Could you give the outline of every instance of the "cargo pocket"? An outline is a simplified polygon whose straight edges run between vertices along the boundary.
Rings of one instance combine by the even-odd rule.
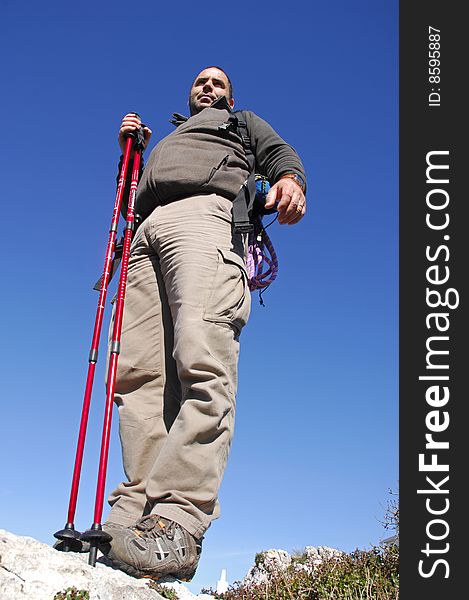
[[[245,264],[242,258],[233,251],[224,249],[218,248],[217,268],[213,278],[211,288],[203,315],[204,320],[216,323],[227,323],[235,327],[239,334],[249,318],[251,301]]]

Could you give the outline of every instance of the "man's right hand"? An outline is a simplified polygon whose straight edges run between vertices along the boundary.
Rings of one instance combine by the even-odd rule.
[[[141,118],[134,113],[128,113],[123,118],[119,132],[118,139],[122,154],[124,154],[126,145],[126,134],[134,131],[141,126]],[[152,135],[152,131],[148,127],[144,126],[143,128],[144,136],[144,149],[146,149]],[[134,153],[132,150],[132,156]]]

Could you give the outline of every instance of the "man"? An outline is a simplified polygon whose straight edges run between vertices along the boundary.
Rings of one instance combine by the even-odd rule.
[[[151,153],[138,185],[135,210],[143,219],[132,241],[115,399],[119,412],[124,469],[128,480],[120,484],[108,499],[112,508],[103,529],[114,538],[103,550],[117,567],[132,575],[158,578],[168,575],[190,581],[197,567],[204,533],[219,514],[218,494],[233,434],[239,346],[239,336],[250,315],[250,300],[244,256],[246,239],[232,230],[232,202],[249,173],[249,166],[239,132],[227,126],[234,103],[231,82],[222,68],[210,67],[203,70],[193,82],[189,97],[190,119],[175,114],[176,130],[158,143]],[[273,183],[267,198],[266,207],[277,205],[280,224],[296,224],[305,214],[305,173],[297,153],[264,121],[251,112],[245,114],[257,168]],[[126,135],[142,124],[135,114],[125,115],[118,135],[123,150]],[[145,127],[145,146],[152,132]]]

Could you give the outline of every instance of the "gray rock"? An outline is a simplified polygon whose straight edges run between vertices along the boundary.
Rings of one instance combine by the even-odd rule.
[[[293,566],[296,571],[304,571],[309,574],[313,574],[317,566],[321,564],[324,560],[332,558],[338,558],[344,554],[343,552],[334,548],[323,546],[314,547],[312,546],[307,546],[304,550],[302,560],[297,562],[293,561]]]
[[[262,585],[267,583],[273,574],[284,571],[291,566],[298,571],[305,571],[309,573],[313,573],[317,565],[321,564],[326,558],[339,557],[344,553],[333,548],[322,546],[317,547],[307,546],[304,551],[306,561],[297,562],[284,550],[274,549],[268,550],[257,555],[256,563],[250,569],[242,581],[240,585],[247,587],[254,585]]]
[[[323,546],[314,547],[312,546],[307,546],[304,552],[308,559],[308,562],[310,562],[314,565],[318,565],[322,563],[326,559],[333,558],[337,558],[343,555],[343,552],[331,547]]]
[[[58,552],[51,547],[32,538],[18,536],[0,529],[0,600],[53,600],[55,594],[71,587],[89,591],[90,600],[160,600],[164,597],[148,586],[148,580],[134,578],[98,562],[95,568],[87,564],[88,555]]]
[[[169,589],[176,593],[178,600],[214,600],[214,596],[207,594],[200,594],[196,595],[189,591],[188,588],[181,583],[176,580],[170,582],[168,577],[166,582],[161,583],[162,587]]]
[[[256,563],[250,569],[242,581],[242,585],[248,587],[252,585],[257,585],[266,583],[272,573],[286,570],[290,566],[292,559],[290,555],[285,550],[271,549],[258,554]]]

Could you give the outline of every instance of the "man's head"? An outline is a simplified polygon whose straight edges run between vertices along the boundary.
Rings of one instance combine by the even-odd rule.
[[[233,108],[234,104],[232,88],[231,82],[227,74],[219,67],[213,66],[206,68],[200,72],[193,82],[189,95],[189,106],[191,115],[197,114],[205,108],[209,106],[219,97],[225,96],[231,108]]]

